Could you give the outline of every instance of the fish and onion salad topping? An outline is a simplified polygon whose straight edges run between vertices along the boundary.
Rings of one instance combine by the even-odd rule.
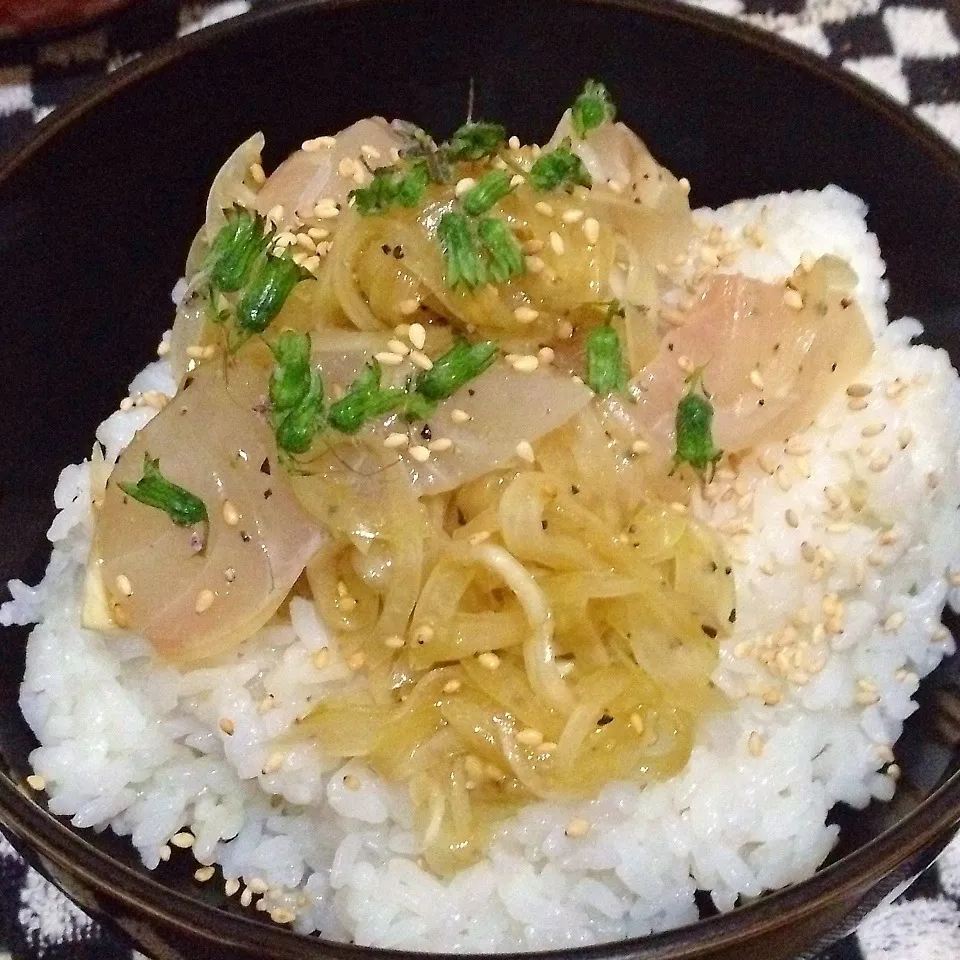
[[[363,120],[338,135],[308,141],[267,178],[260,163],[261,136],[243,143],[214,182],[204,226],[192,247],[176,322],[162,349],[179,378],[179,391],[99,478],[83,625],[103,631],[129,630],[148,638],[158,658],[180,665],[201,663],[236,648],[299,597],[307,597],[337,638],[355,680],[304,710],[286,739],[315,742],[330,756],[362,759],[382,777],[408,786],[429,868],[446,876],[475,861],[493,827],[532,799],[591,795],[611,781],[654,782],[684,769],[702,716],[731,707],[712,681],[720,642],[736,619],[736,581],[719,535],[689,510],[722,466],[772,438],[787,443],[870,358],[873,342],[852,291],[857,277],[838,257],[805,260],[785,283],[770,284],[718,269],[734,251],[705,242],[694,272],[680,280],[694,231],[686,181],[674,178],[621,122],[604,85],[590,81],[544,147],[523,145],[497,123],[467,122],[443,143],[409,123]]]

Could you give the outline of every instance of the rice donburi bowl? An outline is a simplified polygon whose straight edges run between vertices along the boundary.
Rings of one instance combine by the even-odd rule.
[[[860,201],[835,186],[690,212],[688,183],[665,170],[622,123],[605,88],[589,82],[545,147],[524,146],[495,123],[467,123],[443,144],[411,125],[374,118],[308,142],[267,177],[259,134],[239,147],[218,176],[176,295],[176,323],[118,411],[100,426],[91,459],[61,474],[50,568],[37,589],[14,583],[5,621],[34,622],[20,704],[41,745],[31,759],[52,811],[130,836],[148,867],[189,847],[199,882],[216,882],[278,923],[364,944],[438,950],[536,949],[643,934],[696,919],[695,889],[708,889],[720,910],[813,873],[836,840],[830,807],[892,797],[898,774],[892,751],[920,680],[954,646],[939,617],[955,581],[958,380],[944,353],[916,344],[916,321],[886,322],[883,264]]]

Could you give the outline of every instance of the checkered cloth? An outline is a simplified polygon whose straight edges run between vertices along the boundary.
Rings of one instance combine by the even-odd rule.
[[[818,53],[867,79],[913,109],[960,148],[960,0],[687,0],[696,5],[752,21]],[[232,0],[228,2],[180,3],[175,0],[141,0],[127,12],[75,35],[44,43],[25,41],[0,41],[0,150],[7,148],[58,105],[86,88],[95,78],[164,40],[269,3],[273,0]],[[90,920],[18,858],[0,837],[0,960],[133,960],[134,954],[99,925]],[[960,839],[900,899],[877,909],[864,920],[858,931],[825,954],[820,960],[958,960],[960,956]]]

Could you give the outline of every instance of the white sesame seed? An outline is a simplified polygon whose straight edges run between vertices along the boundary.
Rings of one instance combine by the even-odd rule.
[[[525,177],[520,174],[515,174],[510,181],[510,186],[513,188],[517,188],[525,182]]]
[[[194,872],[194,878],[199,882],[204,883],[209,881],[215,875],[215,868],[212,866],[202,866]]]
[[[529,441],[525,440],[520,440],[516,446],[516,453],[521,459],[528,463],[534,463],[536,458],[533,448]]]
[[[224,734],[229,736],[233,734],[235,730],[235,725],[233,720],[227,716],[220,719],[218,724],[219,728]]]
[[[256,185],[261,186],[265,183],[267,178],[262,165],[258,162],[255,162],[249,166],[249,174]]]
[[[785,452],[792,456],[807,456],[811,451],[811,447],[809,442],[806,438],[798,436],[792,436],[787,442],[785,446]]]
[[[560,234],[555,231],[551,231],[549,235],[549,241],[552,251],[557,255],[562,255],[565,251],[565,244]]]
[[[537,356],[533,355],[525,355],[517,357],[512,365],[514,370],[523,373],[530,373],[536,371],[539,367],[539,360]]]
[[[861,397],[868,396],[872,391],[873,387],[869,384],[861,382],[857,382],[849,385],[846,389],[846,394],[851,397]]]
[[[243,907],[248,907],[252,904],[253,893],[251,889],[247,888],[242,891],[240,898],[240,902]]]
[[[263,774],[268,775],[277,772],[283,765],[286,756],[281,751],[275,751],[269,755],[262,769]]]
[[[521,146],[521,142],[517,136],[513,135],[508,140],[508,147],[512,150],[519,150]]]
[[[491,670],[496,670],[500,665],[500,658],[494,653],[490,652],[480,653],[477,659],[479,664],[486,669]]]
[[[539,311],[529,306],[519,306],[514,311],[514,316],[517,321],[524,324],[534,322],[539,316]]]
[[[526,254],[535,254],[541,252],[545,247],[544,241],[534,238],[523,243],[521,249]]]
[[[763,738],[758,731],[752,731],[748,737],[747,746],[750,756],[755,757],[761,756],[764,750],[765,743]]]
[[[795,510],[788,508],[785,513],[785,517],[787,524],[793,528],[799,528],[799,518]]]
[[[430,370],[433,366],[432,360],[425,354],[419,350],[413,350],[410,354],[409,358],[418,368],[425,370]]]
[[[222,511],[222,515],[225,523],[230,526],[234,526],[238,524],[241,518],[241,514],[236,507],[229,499],[223,502]]]
[[[537,356],[540,363],[546,365],[553,363],[555,359],[555,352],[550,346],[546,346],[539,349],[537,355]]]
[[[169,844],[165,844],[160,847],[159,854],[160,860],[164,862],[168,862],[171,858],[172,854],[172,850]]]
[[[307,140],[302,143],[302,150],[309,152],[314,152],[320,149],[333,147],[336,142],[336,138],[329,136],[321,136],[319,137]]]
[[[774,476],[780,489],[786,492],[792,488],[793,482],[788,473],[782,466],[777,466]]]
[[[281,907],[275,907],[269,914],[272,921],[278,924],[285,924],[292,923],[296,918],[295,912],[287,908]]]
[[[877,436],[885,430],[886,424],[878,421],[874,421],[864,426],[861,430],[861,436],[868,438]]]
[[[401,356],[406,356],[410,351],[409,347],[399,339],[390,339],[387,344],[388,349],[392,352]]]
[[[890,453],[879,453],[870,459],[868,465],[869,469],[874,472],[882,472],[888,467],[892,459]]]
[[[343,777],[343,784],[348,790],[355,791],[361,787],[361,781],[356,775],[348,774]]]
[[[236,572],[235,568],[231,567],[224,570],[224,578],[228,583],[232,583],[236,578]]]
[[[898,444],[901,449],[906,449],[909,445],[913,438],[913,429],[908,425],[904,425],[898,432]]]
[[[230,878],[225,881],[224,886],[224,892],[227,897],[233,897],[240,889],[240,883],[238,879],[234,878]]]
[[[852,411],[858,411],[866,409],[868,405],[868,400],[864,397],[855,397],[848,400],[848,408]]]
[[[563,212],[561,216],[562,223],[573,224],[578,222],[584,218],[584,210],[577,208],[572,208]]]
[[[516,740],[523,745],[537,747],[543,742],[544,738],[542,733],[534,728],[526,728],[516,733]]]
[[[525,259],[525,263],[528,271],[533,274],[538,274],[542,272],[546,266],[544,262],[539,256],[527,256]]]
[[[175,847],[182,849],[188,849],[193,846],[195,839],[194,835],[192,833],[184,831],[185,832],[180,832],[171,837],[169,842]]]
[[[652,446],[646,441],[638,439],[632,443],[631,448],[632,453],[638,455],[643,455],[650,452]]]
[[[594,218],[590,217],[585,220],[582,227],[583,232],[586,240],[589,245],[595,245],[598,241],[600,233],[600,223]]]
[[[47,783],[46,779],[42,776],[37,774],[32,774],[26,777],[26,784],[33,790],[39,792],[43,791],[46,787]]]
[[[380,364],[388,366],[396,366],[402,364],[404,359],[400,354],[390,351],[382,351],[375,354],[374,357]]]
[[[625,184],[619,180],[611,178],[607,182],[608,189],[617,194],[622,194],[625,189]]]
[[[322,220],[329,219],[333,219],[339,216],[340,211],[335,202],[330,198],[326,198],[315,205],[314,210],[314,216],[318,219]]]
[[[565,835],[572,838],[579,838],[585,836],[590,830],[590,823],[585,819],[581,817],[576,817],[569,821],[565,828]]]
[[[326,668],[330,661],[330,651],[328,647],[322,647],[314,653],[311,659],[313,666],[317,669],[321,670]]]
[[[311,254],[316,253],[316,243],[306,232],[302,232],[295,235],[295,243]]]
[[[445,437],[431,441],[428,445],[428,449],[433,453],[449,451],[453,446],[453,440]]]
[[[459,408],[454,408],[451,412],[450,417],[453,422],[457,424],[462,424],[468,422],[472,419],[471,415]]]
[[[201,614],[210,608],[214,601],[215,595],[210,589],[204,589],[198,593],[195,604],[195,609],[196,613]]]
[[[383,445],[390,449],[396,449],[408,445],[409,441],[407,434],[398,432],[390,433],[384,440]]]
[[[894,632],[902,626],[906,618],[902,612],[898,611],[890,614],[883,622],[883,630],[886,632]]]
[[[457,197],[461,197],[476,185],[476,179],[469,177],[465,177],[458,181],[455,187],[455,193]]]
[[[390,649],[401,649],[405,646],[405,642],[404,638],[398,635],[392,635],[387,637],[384,641],[385,646]]]
[[[408,337],[415,349],[422,350],[425,344],[426,334],[424,326],[419,323],[412,323],[409,328]]]
[[[133,588],[128,577],[120,573],[115,580],[115,585],[118,592],[122,595],[128,597],[132,596],[133,592]]]
[[[683,177],[678,180],[678,185],[685,194],[689,194],[691,187],[689,179],[685,177]]]
[[[784,291],[783,298],[783,303],[791,309],[798,311],[803,308],[803,299],[801,294],[795,290],[788,288]]]
[[[418,462],[424,463],[430,459],[430,451],[426,446],[420,445],[416,445],[409,448],[409,454],[412,459]]]
[[[553,207],[545,201],[540,200],[536,203],[534,208],[539,213],[545,216],[552,217],[554,213]]]
[[[268,211],[267,219],[275,223],[279,223],[284,217],[284,208],[281,204],[277,204]]]
[[[341,177],[348,178],[352,178],[354,175],[357,168],[356,161],[349,157],[344,157],[339,161],[338,168],[338,172]]]
[[[749,378],[751,383],[757,390],[763,390],[764,383],[761,375],[758,370],[755,369],[750,371]]]

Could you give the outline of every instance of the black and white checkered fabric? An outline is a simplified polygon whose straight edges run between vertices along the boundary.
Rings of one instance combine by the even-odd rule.
[[[857,73],[915,111],[960,148],[960,0],[686,0],[696,5],[754,22]],[[20,39],[0,41],[0,150],[6,149],[50,111],[132,57],[172,37],[273,2],[268,0],[181,3],[176,0],[141,0],[126,12],[79,33],[42,44]],[[0,960],[134,960],[131,951],[82,913],[19,859],[0,837]],[[960,960],[960,839],[900,899],[877,909],[862,922],[858,932],[833,948],[820,960]]]

